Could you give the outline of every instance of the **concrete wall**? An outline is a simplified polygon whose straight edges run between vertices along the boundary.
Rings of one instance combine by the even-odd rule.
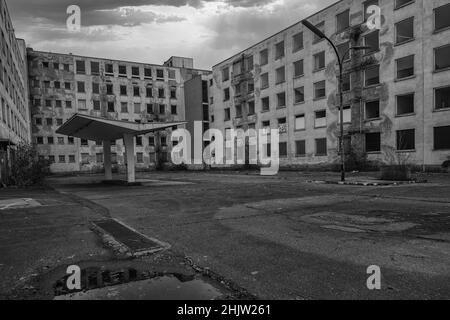
[[[272,129],[277,127],[276,119],[287,117],[287,133],[281,133],[280,142],[288,142],[288,156],[281,159],[281,164],[285,166],[308,164],[329,164],[338,162],[339,116],[336,73],[336,57],[331,47],[325,40],[313,44],[313,34],[299,22],[292,26],[224,61],[213,67],[214,84],[211,91],[211,96],[214,102],[210,110],[215,120],[211,126],[223,130],[234,127],[255,124],[257,129],[262,128],[262,121],[270,120]],[[434,88],[450,85],[450,70],[434,73],[434,48],[450,43],[450,29],[434,33],[434,9],[449,2],[444,0],[416,0],[401,8],[394,8],[395,1],[387,0],[380,0],[381,14],[380,51],[368,56],[359,53],[353,57],[351,62],[346,64],[345,69],[351,73],[351,91],[345,94],[344,105],[351,105],[352,123],[345,125],[346,134],[351,136],[353,150],[365,152],[365,133],[381,132],[382,151],[368,154],[369,160],[386,162],[386,156],[396,145],[396,130],[415,129],[416,149],[406,153],[411,162],[420,165],[441,165],[450,155],[450,151],[433,151],[433,127],[438,126],[450,125],[450,111],[446,110],[438,112],[434,111]],[[362,45],[364,36],[371,32],[364,23],[364,1],[343,0],[307,18],[311,23],[316,24],[323,21],[325,25],[325,34],[338,44],[349,41],[354,45]],[[228,81],[222,81],[222,70],[226,67],[233,69],[233,63],[240,59],[252,55],[254,60],[254,68],[250,73],[255,83],[255,92],[249,99],[255,101],[256,115],[236,119],[236,105],[241,101],[235,101],[235,91],[232,73]],[[395,23],[414,16],[414,40],[400,45],[395,43]],[[396,80],[396,59],[415,54],[415,76],[401,81]],[[396,95],[415,92],[415,113],[407,116],[396,116]],[[363,67],[380,64],[380,85],[364,87]],[[380,99],[380,118],[373,121],[365,121],[364,108],[366,101]],[[336,33],[336,15],[350,9],[350,28],[340,33]],[[315,139],[327,137],[328,156],[315,156]],[[326,97],[322,99],[313,99],[313,83],[326,80]],[[323,128],[314,128],[314,111],[327,110],[327,126]],[[317,71],[313,71],[313,55],[325,50],[326,67]],[[302,50],[293,53],[293,35],[303,31],[304,45]],[[306,140],[306,157],[295,157],[295,144],[296,140]],[[306,130],[295,131],[295,115],[306,114]],[[294,88],[305,87],[305,102],[294,104]],[[285,42],[285,56],[277,61],[274,57],[275,45],[281,41]],[[286,108],[276,109],[276,93],[286,92],[287,101]],[[304,59],[304,76],[295,78],[293,62]],[[283,66],[286,71],[286,82],[275,84],[276,69]],[[260,62],[260,51],[265,49],[269,50],[269,64],[262,66]],[[265,97],[270,97],[270,111],[262,112],[261,99]],[[270,87],[261,89],[261,75],[268,72]],[[223,92],[224,88],[230,88],[232,98],[228,101],[223,102]],[[227,107],[231,109],[231,121],[224,121],[224,111]]]

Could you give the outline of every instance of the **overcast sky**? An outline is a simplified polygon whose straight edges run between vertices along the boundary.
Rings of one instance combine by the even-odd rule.
[[[173,55],[193,57],[195,67],[209,69],[215,64],[275,33],[336,1],[334,0],[8,0],[8,5],[15,29],[17,37],[24,38],[29,46],[37,50],[76,54],[160,64]],[[78,33],[71,33],[66,29],[67,7],[73,4],[80,6],[82,13],[82,30]]]

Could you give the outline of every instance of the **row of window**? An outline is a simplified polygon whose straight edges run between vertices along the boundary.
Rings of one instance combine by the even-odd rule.
[[[53,145],[57,143],[58,145],[62,145],[66,144],[66,137],[57,137],[57,141],[53,136],[42,137],[44,136],[36,136],[36,144],[41,145],[47,144],[48,145]],[[144,146],[143,137],[138,135],[135,139],[135,144],[138,148]],[[168,140],[166,136],[160,136],[159,142],[162,147],[167,147]],[[155,136],[148,136],[148,146],[155,146]],[[75,145],[75,137],[67,137],[67,145]],[[87,139],[80,139],[80,146],[89,146],[90,144]],[[102,141],[93,143],[98,146],[102,146]],[[116,146],[117,141],[111,141],[111,146]]]
[[[116,65],[112,63],[102,63],[94,61],[89,62],[90,70],[90,75],[99,76],[101,75],[101,67],[105,71],[102,73],[106,76],[115,76],[127,78],[130,74],[131,78],[141,79],[143,75],[143,79],[153,79],[153,75],[155,74],[157,80],[165,80],[166,70],[157,68],[155,72],[153,68],[148,67],[132,66],[121,64]],[[43,61],[41,66],[45,69],[52,68],[55,70],[60,70],[68,72],[70,71],[70,64],[66,64],[55,62]],[[84,60],[75,60],[75,70],[76,74],[87,74],[87,62]],[[176,78],[176,71],[172,69],[167,69],[167,75],[168,79],[175,80]]]
[[[16,114],[13,109],[6,102],[2,97],[0,100],[0,122],[2,122],[13,132],[23,140],[26,140],[28,136],[27,132],[28,132],[27,128],[23,121]]]
[[[61,164],[72,163],[76,163],[76,159],[75,155],[61,155],[57,156],[53,155],[49,155],[48,158],[49,162],[52,164],[56,163],[56,158],[58,159],[58,163]],[[81,153],[80,159],[82,164],[88,164],[93,163],[93,157],[88,153]],[[100,164],[104,163],[104,153],[95,153],[95,163]],[[140,152],[136,152],[136,163],[140,164],[144,163],[144,153]],[[111,153],[111,164],[118,164],[117,157],[117,153]],[[149,153],[150,161],[155,162],[156,157],[156,153]],[[166,155],[164,156],[167,160],[167,152],[162,152]],[[40,156],[40,159],[45,159],[45,156]]]

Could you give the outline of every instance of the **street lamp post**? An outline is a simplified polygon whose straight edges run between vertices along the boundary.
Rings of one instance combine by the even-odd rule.
[[[334,50],[336,55],[339,67],[339,72],[338,85],[340,105],[340,140],[341,162],[341,181],[345,183],[345,159],[344,136],[344,123],[343,100],[343,63],[347,54],[352,50],[356,51],[361,50],[370,49],[370,47],[364,46],[360,46],[350,47],[341,57],[337,48],[335,44],[320,30],[308,21],[303,19],[302,24],[315,34],[321,39],[326,39],[331,46]]]

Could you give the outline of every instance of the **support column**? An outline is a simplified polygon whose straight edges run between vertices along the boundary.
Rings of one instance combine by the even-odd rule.
[[[111,153],[111,143],[109,140],[107,141],[104,140],[103,143],[104,159],[105,179],[106,180],[112,180],[112,172]]]
[[[134,183],[135,181],[135,163],[134,140],[134,136],[130,134],[125,134],[124,137],[124,142],[126,155],[127,163],[127,179],[128,183]]]

